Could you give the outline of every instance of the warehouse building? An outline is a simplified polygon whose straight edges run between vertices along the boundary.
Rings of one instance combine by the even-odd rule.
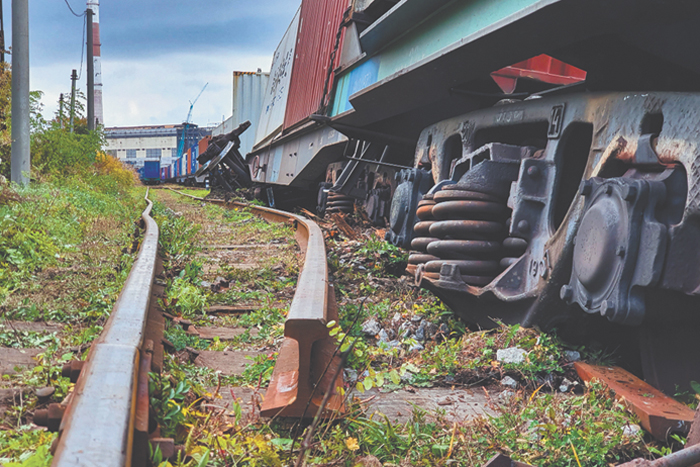
[[[107,153],[117,158],[121,161],[133,165],[138,168],[143,167],[145,160],[159,160],[162,166],[166,166],[172,163],[177,157],[179,145],[183,135],[184,124],[176,125],[159,125],[124,127],[113,127],[105,129],[106,148]],[[212,134],[212,128],[199,127],[194,124],[189,124],[183,152],[191,146],[196,145],[199,140]]]

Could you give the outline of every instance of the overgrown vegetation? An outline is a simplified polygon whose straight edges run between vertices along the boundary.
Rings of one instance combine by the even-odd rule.
[[[554,336],[515,326],[501,326],[489,331],[469,332],[440,301],[396,275],[406,256],[373,235],[358,241],[328,241],[328,257],[339,306],[339,320],[328,324],[332,335],[347,348],[355,341],[345,374],[349,413],[342,419],[323,422],[316,431],[306,457],[306,465],[375,466],[482,465],[498,451],[534,465],[571,466],[598,466],[621,462],[637,456],[652,457],[657,447],[636,428],[636,417],[599,384],[585,385],[578,381],[567,352],[587,350],[568,348]],[[152,459],[161,466],[278,466],[294,464],[300,453],[303,430],[284,421],[260,419],[258,410],[237,393],[243,387],[262,393],[272,371],[283,330],[285,303],[293,294],[298,263],[283,254],[281,264],[268,263],[266,254],[256,259],[256,268],[244,268],[233,257],[212,266],[195,247],[176,260],[178,248],[173,245],[168,259],[173,267],[166,284],[167,310],[200,326],[213,324],[247,329],[232,341],[202,340],[172,324],[166,332],[177,349],[167,360],[165,374],[155,377],[152,395],[156,409],[166,431],[185,447],[187,455],[170,462],[154,451]],[[417,407],[407,422],[394,422],[359,402],[374,396],[362,392],[379,387],[382,392],[435,386],[486,391],[489,415],[467,421],[450,416],[450,407],[429,413]],[[198,206],[197,215],[189,214],[184,205],[198,203],[178,201],[177,213],[158,207],[162,227],[175,229],[165,237],[188,238],[196,232],[199,243],[227,244],[231,239],[206,223],[223,222],[235,231],[235,244],[277,242],[286,234],[242,211],[225,211],[213,206]],[[185,347],[222,351],[263,347],[268,350],[252,358],[241,376],[228,376],[190,362]],[[214,318],[201,311],[212,304],[254,305],[254,312]],[[525,357],[511,364],[498,358],[498,350],[517,348]],[[208,286],[218,274],[229,286],[215,292]],[[561,384],[569,378],[577,384],[562,392]],[[507,376],[515,382],[515,389],[500,384]],[[366,324],[373,321],[379,331],[374,335]],[[263,227],[263,233],[255,238],[255,229]],[[234,400],[224,397],[231,390]]]
[[[40,92],[31,94],[31,132],[32,182],[27,186],[18,186],[0,180],[0,331],[0,347],[21,349],[41,349],[32,367],[5,374],[0,382],[0,389],[11,389],[13,396],[0,421],[0,464],[8,466],[30,466],[49,465],[51,457],[47,450],[55,435],[38,429],[30,423],[35,409],[42,407],[34,394],[35,388],[52,387],[55,391],[49,402],[61,402],[71,387],[70,380],[61,376],[61,364],[75,358],[84,358],[84,352],[101,331],[130,269],[134,256],[131,252],[133,223],[143,209],[142,192],[134,187],[133,172],[102,151],[103,139],[100,131],[88,132],[80,114],[73,134],[61,126],[59,116],[47,121],[41,113]],[[9,178],[9,142],[10,120],[9,71],[0,70],[0,173]],[[19,321],[60,323],[49,331],[17,329]]]

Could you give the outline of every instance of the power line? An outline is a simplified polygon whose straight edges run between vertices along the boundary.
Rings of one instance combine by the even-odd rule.
[[[68,1],[69,0],[64,0],[69,9],[74,16],[79,17],[86,16],[86,12],[84,12],[81,14],[80,15],[76,13],[75,12],[72,8]]]
[[[83,33],[81,37],[81,57],[80,66],[79,71],[80,69],[80,74],[78,79],[80,79],[82,75],[82,68],[84,59],[84,55],[86,39],[86,31],[87,15],[85,14],[82,16],[84,17],[83,28]]]

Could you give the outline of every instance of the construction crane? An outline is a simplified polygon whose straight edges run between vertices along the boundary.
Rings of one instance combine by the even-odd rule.
[[[178,148],[177,159],[181,158],[184,152],[184,147],[190,122],[190,120],[194,104],[195,104],[206,88],[209,82],[207,82],[194,100],[195,101],[190,101],[190,105],[186,120],[185,120],[183,128],[182,137],[179,143]]]

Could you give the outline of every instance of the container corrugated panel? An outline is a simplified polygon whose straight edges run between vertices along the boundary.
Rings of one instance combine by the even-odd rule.
[[[329,68],[334,69],[338,66],[342,47],[342,35],[334,63],[330,63],[331,54],[335,46],[337,34],[345,12],[349,4],[349,0],[304,0],[301,7],[300,18],[294,61],[285,116],[284,127],[286,129],[300,122],[319,109]],[[333,78],[331,74],[328,91],[332,90]]]
[[[251,125],[240,137],[241,144],[239,151],[244,155],[250,152],[255,142],[257,127],[259,122],[269,78],[269,73],[255,72],[245,72],[233,71],[233,86],[232,129],[236,128],[242,123],[246,121],[250,121]]]
[[[264,97],[259,121],[257,126],[254,150],[264,146],[277,136],[283,127],[289,92],[289,87],[293,66],[301,6],[300,6],[274,53],[270,71],[270,77]]]
[[[197,168],[197,159],[199,152],[198,153],[199,147],[199,145],[196,145],[191,148],[191,158],[189,166],[190,168],[190,172],[191,174],[196,172]]]
[[[210,136],[206,136],[201,139],[200,140],[198,144],[198,155],[200,155],[204,153],[207,149],[210,141],[212,137]]]

